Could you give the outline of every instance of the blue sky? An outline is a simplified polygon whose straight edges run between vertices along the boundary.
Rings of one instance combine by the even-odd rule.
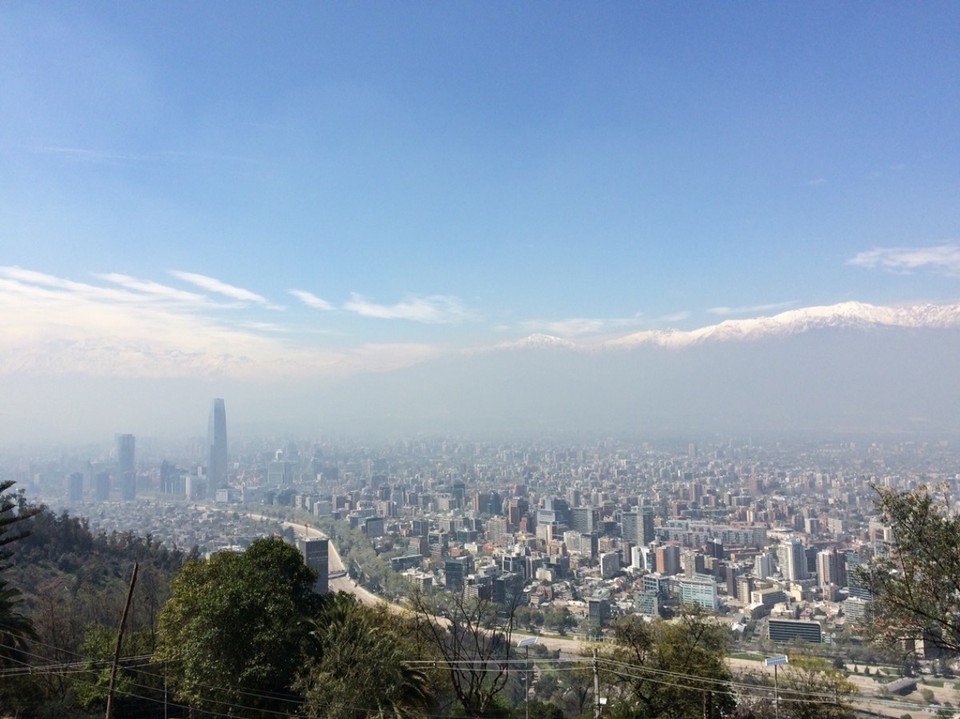
[[[0,323],[7,325],[5,370],[29,370],[27,346],[71,348],[44,371],[66,371],[79,354],[101,356],[172,350],[281,365],[298,357],[322,367],[374,366],[386,352],[401,364],[449,347],[490,345],[538,331],[567,336],[608,336],[659,327],[695,328],[718,321],[849,300],[886,304],[957,301],[960,270],[960,6],[954,3],[493,3],[7,2],[0,4]],[[152,370],[130,369],[163,376],[178,360],[169,358]]]

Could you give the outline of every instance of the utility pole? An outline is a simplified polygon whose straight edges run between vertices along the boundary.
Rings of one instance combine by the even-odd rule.
[[[775,719],[779,719],[779,703],[778,680],[778,666],[781,664],[785,664],[789,661],[787,655],[778,655],[780,656],[769,657],[764,660],[764,665],[767,666],[774,665],[774,693],[775,715]]]
[[[138,563],[135,563],[133,569],[128,593],[121,617],[116,640],[107,696],[105,719],[112,719],[113,713],[113,700],[117,670],[120,657],[122,641],[127,617],[129,609],[132,599],[138,573]]]
[[[593,668],[594,690],[595,704],[594,719],[600,719],[601,713],[601,706],[600,687],[599,676],[598,651],[596,647],[593,648]]]
[[[530,678],[529,651],[530,646],[537,643],[539,637],[539,633],[537,637],[529,637],[522,639],[518,642],[517,647],[525,649],[525,658],[524,675],[523,679],[525,692],[524,691],[525,713],[526,719],[529,719]]]

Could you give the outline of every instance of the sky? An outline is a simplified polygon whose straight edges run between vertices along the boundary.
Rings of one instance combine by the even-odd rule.
[[[455,349],[488,347],[535,333],[588,340],[650,329],[693,329],[722,321],[853,300],[884,305],[957,302],[960,279],[960,6],[950,2],[518,3],[14,2],[0,4],[0,376],[13,377],[231,378],[339,376],[404,367]]]

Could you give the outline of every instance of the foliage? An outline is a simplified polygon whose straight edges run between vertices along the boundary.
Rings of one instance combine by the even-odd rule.
[[[197,708],[221,714],[230,706],[234,716],[266,716],[278,706],[294,707],[298,701],[291,685],[301,662],[303,645],[308,631],[305,619],[316,614],[320,597],[312,592],[315,573],[305,566],[298,550],[277,537],[255,540],[243,554],[222,550],[207,560],[188,561],[173,580],[172,593],[160,612],[156,660],[168,662],[177,697]]]
[[[960,534],[960,516],[952,516],[945,500],[936,498],[929,488],[923,486],[912,492],[900,493],[879,487],[876,503],[881,520],[893,527],[893,539],[889,554],[876,558],[872,563],[857,568],[857,578],[876,597],[868,625],[869,634],[874,640],[895,645],[920,641],[951,653],[960,652],[960,544],[955,540]]]
[[[525,707],[524,716],[528,711],[530,719],[564,719],[563,711],[559,707],[554,704],[535,699],[531,699],[528,707]]]
[[[731,677],[726,665],[727,643],[723,629],[714,623],[699,609],[688,607],[673,621],[657,620],[651,623],[636,615],[622,617],[613,624],[615,648],[605,654],[601,664],[616,701],[611,714],[624,717],[685,717],[694,716],[719,717],[729,713],[734,704],[730,690]]]
[[[453,691],[467,717],[488,717],[502,715],[495,699],[509,680],[509,663],[515,652],[512,640],[515,613],[518,599],[510,606],[502,607],[490,599],[482,597],[469,597],[464,593],[457,595],[445,595],[441,601],[432,602],[420,594],[413,596],[419,630],[424,638],[443,659]]]
[[[82,707],[96,708],[100,714],[105,706],[115,642],[115,630],[97,625],[89,628],[83,644],[84,670],[74,685],[77,701]],[[163,702],[162,667],[150,664],[143,666],[143,660],[139,659],[133,662],[121,661],[116,680],[114,710],[118,716],[131,716],[146,717],[151,710],[156,714],[158,706]],[[149,628],[125,633],[121,650],[121,656],[137,658],[147,656],[153,649],[153,636]]]
[[[24,539],[25,533],[19,525],[35,515],[36,511],[26,507],[21,496],[13,495],[7,493],[15,482],[3,480],[0,484],[0,666],[10,662],[19,663],[23,658],[22,653],[27,649],[27,640],[36,636],[31,620],[21,612],[22,592],[6,579],[12,565],[10,561],[13,553],[8,547],[13,542]]]
[[[335,545],[352,577],[361,585],[378,594],[395,598],[410,594],[411,586],[405,577],[391,568],[389,559],[393,556],[399,556],[405,553],[402,549],[393,549],[386,537],[378,548],[359,527],[351,527],[349,522],[325,518],[310,517],[310,521],[328,536]]]
[[[780,706],[780,716],[784,719],[846,719],[855,715],[849,701],[855,691],[854,685],[846,679],[842,672],[834,668],[824,659],[811,656],[797,656],[791,655],[788,664],[780,668],[778,685]]]
[[[856,714],[850,702],[855,693],[855,686],[826,659],[806,654],[790,654],[788,663],[778,666],[776,674],[769,672],[752,672],[738,677],[741,684],[736,715],[740,719],[766,719],[777,714],[783,719],[852,719]]]
[[[11,579],[13,564],[10,559],[14,554],[11,548],[14,542],[22,542],[25,535],[22,524],[36,513],[26,507],[23,497],[8,492],[15,483],[3,480],[0,484],[0,669],[20,667],[29,662],[29,640],[37,638],[32,620],[23,612],[23,596],[19,588]],[[32,698],[36,691],[35,685],[26,678],[6,678],[0,684],[0,708],[13,710],[21,708],[28,697]]]
[[[2,577],[23,591],[20,613],[29,619],[34,631],[20,660],[30,671],[18,677],[7,676],[0,684],[0,707],[20,717],[83,716],[84,711],[79,702],[87,699],[92,673],[51,668],[92,658],[85,643],[90,633],[100,631],[109,636],[110,654],[132,564],[140,561],[140,575],[128,620],[128,637],[138,636],[138,654],[152,652],[156,616],[168,590],[169,579],[182,561],[182,553],[131,533],[93,534],[86,520],[52,512],[44,506],[30,504],[22,494],[4,498],[17,504],[4,515],[30,516],[30,531],[9,546],[10,557]],[[118,697],[118,708],[129,708],[138,718],[151,716],[145,705],[139,705],[130,697]],[[152,680],[140,677],[136,693],[144,694]],[[125,640],[124,653],[129,649]]]
[[[432,704],[430,676],[424,666],[410,661],[415,652],[409,620],[392,615],[385,608],[371,609],[362,606],[351,595],[340,593],[326,598],[320,614],[309,623],[313,655],[296,685],[306,698],[301,713],[310,719],[361,719],[374,716],[388,716],[398,719],[423,716]]]

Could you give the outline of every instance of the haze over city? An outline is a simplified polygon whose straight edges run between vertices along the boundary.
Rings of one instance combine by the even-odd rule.
[[[0,12],[0,430],[8,442],[202,434],[209,397],[227,397],[233,426],[246,431],[461,432],[483,434],[803,431],[952,433],[957,431],[960,247],[957,5],[703,5],[325,4],[318,6],[4,3]]]

